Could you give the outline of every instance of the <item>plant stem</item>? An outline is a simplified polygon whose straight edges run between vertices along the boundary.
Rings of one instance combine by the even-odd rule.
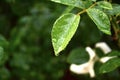
[[[79,15],[86,12],[86,9],[85,9],[80,12],[76,14]]]
[[[96,5],[96,1],[95,3],[88,8],[88,9],[94,7]]]
[[[87,9],[85,9],[80,12],[76,14],[79,15],[86,12]],[[95,3],[91,5],[88,9],[94,7],[96,5],[96,1]]]
[[[112,25],[114,32],[114,39],[117,40],[117,44],[120,48],[120,29],[118,23],[116,22],[116,18],[114,17],[112,17]]]

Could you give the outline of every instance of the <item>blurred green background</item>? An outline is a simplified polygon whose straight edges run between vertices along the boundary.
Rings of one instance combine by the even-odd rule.
[[[88,16],[83,16],[87,14],[82,15],[82,20],[78,29],[77,32],[68,46],[67,49],[60,53],[65,53],[57,57],[55,56],[53,50],[51,42],[51,30],[54,22],[62,13],[66,6],[59,4],[54,4],[56,3],[49,1],[51,0],[0,0],[0,45],[4,50],[4,54],[1,55],[0,62],[0,80],[77,80],[82,79],[82,80],[86,79],[82,77],[78,79],[76,79],[76,75],[73,75],[69,70],[69,65],[67,62],[67,57],[70,51],[75,48],[80,46],[84,47],[88,45],[93,45],[97,42],[101,41],[101,40],[105,41],[103,39],[105,35],[102,33],[96,28],[94,23],[90,20]],[[72,12],[76,13],[77,9]],[[91,30],[92,27],[92,32]]]
[[[67,69],[65,62],[65,56],[55,57],[52,46],[51,41],[51,37],[50,32],[51,34],[52,25],[57,17],[61,14],[62,10],[62,7],[59,7],[61,6],[57,4],[57,5],[52,2],[51,2],[48,0],[0,0],[0,46],[4,48],[4,55],[2,56],[6,56],[0,61],[1,62],[0,71],[0,80],[57,80],[62,79],[63,76],[65,72],[65,69]]]

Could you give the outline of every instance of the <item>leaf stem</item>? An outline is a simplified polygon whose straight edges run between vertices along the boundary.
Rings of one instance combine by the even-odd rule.
[[[85,9],[83,10],[76,14],[79,15],[86,12],[87,9]],[[91,5],[88,9],[94,7],[96,5],[96,1],[95,3]]]
[[[95,3],[88,8],[88,9],[94,7],[96,5],[96,1]]]
[[[86,9],[85,9],[80,12],[76,14],[79,15],[86,12]]]
[[[118,44],[117,44],[120,48],[120,29],[118,23],[116,22],[116,18],[112,17],[112,22],[111,20],[113,31],[114,29],[114,34],[113,38],[117,41]]]

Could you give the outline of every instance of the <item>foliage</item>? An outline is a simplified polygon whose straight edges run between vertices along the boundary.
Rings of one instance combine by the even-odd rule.
[[[114,80],[120,80],[119,73],[119,67],[120,45],[120,5],[119,1],[115,0],[112,3],[111,0],[73,0],[20,0],[0,0],[0,80]],[[95,71],[96,77],[92,79],[87,75],[75,75],[69,71],[69,64],[81,64],[85,63],[89,60],[89,56],[85,49],[88,45],[89,46],[96,51],[98,57],[94,65],[94,69]],[[107,54],[95,47],[95,44],[102,41],[106,42],[111,48],[113,50]],[[100,63],[99,60],[103,57],[114,57],[109,60],[105,63]],[[54,57],[54,52],[55,52],[59,57]],[[60,52],[64,54],[59,55]],[[56,39],[50,39],[54,37]],[[111,68],[110,65],[114,65]],[[54,45],[52,49],[52,44]],[[61,49],[58,48],[61,47]]]
[[[79,45],[80,49],[76,48],[73,51],[72,49],[70,53],[68,56],[67,62],[68,62],[71,64],[82,64],[84,61],[84,63],[87,61],[85,61],[88,57],[84,51],[83,51],[85,47],[90,46],[92,47],[96,50],[96,48],[92,46],[94,45],[98,42],[104,41],[109,44],[113,52],[107,53],[109,55],[102,54],[103,59],[105,56],[107,59],[110,55],[111,56],[113,57],[108,59],[106,63],[101,63],[100,66],[94,65],[98,67],[95,68],[94,66],[97,75],[96,78],[96,79],[100,80],[104,79],[102,78],[105,74],[103,76],[99,77],[99,75],[103,75],[101,74],[106,73],[110,74],[107,72],[114,71],[116,68],[119,73],[119,62],[120,44],[120,13],[119,9],[120,5],[116,3],[113,3],[112,0],[101,0],[103,1],[95,0],[50,0],[56,3],[62,4],[68,6],[67,11],[64,11],[62,15],[56,20],[53,26],[51,34],[52,38],[52,42],[55,54],[56,55],[57,55],[66,48],[67,48],[67,44],[69,49],[70,48],[68,44],[69,43],[69,41],[71,46],[78,47]],[[96,56],[95,59],[96,64],[101,62],[98,61],[102,59],[100,56]],[[98,53],[102,53],[98,51],[96,51],[97,55],[99,55]],[[116,80],[120,79],[120,78],[118,75],[116,79]],[[107,79],[111,80],[112,79],[106,78],[105,79],[105,80]],[[73,41],[74,39],[74,43],[72,43],[72,39]],[[81,18],[79,21],[79,17]],[[92,52],[88,52],[91,53],[92,55]],[[116,74],[115,72],[112,73]],[[110,76],[111,75],[107,76],[110,77]],[[98,29],[95,28],[97,27]],[[73,45],[76,44],[75,46]],[[114,80],[114,75],[113,78]],[[71,7],[72,5],[72,9]],[[71,38],[73,37],[73,39]],[[94,27],[91,27],[92,26]],[[74,38],[73,36],[74,35]],[[106,50],[107,52],[107,49]],[[104,50],[103,51],[104,53]]]
[[[52,40],[54,48],[55,54],[58,55],[58,53],[64,49],[74,34],[77,28],[80,18],[79,16],[72,14],[66,14],[62,16],[55,22],[55,23],[53,27],[52,36]]]

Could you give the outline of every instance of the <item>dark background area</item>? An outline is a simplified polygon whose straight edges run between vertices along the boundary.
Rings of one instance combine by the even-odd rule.
[[[69,65],[67,62],[67,57],[69,53],[72,49],[77,47],[81,45],[84,46],[88,45],[92,45],[97,42],[101,40],[101,34],[95,27],[92,31],[97,30],[95,33],[90,31],[90,28],[93,28],[92,27],[88,28],[86,32],[84,32],[86,28],[84,28],[80,27],[65,51],[64,51],[60,53],[65,53],[57,57],[55,56],[53,50],[51,42],[51,30],[54,22],[62,13],[66,6],[52,2],[49,0],[0,0],[0,46],[4,48],[4,57],[0,62],[0,80],[90,80],[88,75],[82,76],[84,75],[78,76],[74,74],[69,71]],[[81,25],[85,26],[89,25],[89,21],[86,25],[84,20],[88,20],[91,22],[88,17],[82,18],[84,18],[82,22],[81,21]],[[120,3],[120,1],[119,0],[115,0],[112,2],[116,3]],[[87,34],[90,34],[94,36],[90,36]],[[81,32],[84,34],[79,34]],[[100,80],[96,78],[95,80]],[[97,38],[93,37],[97,36]],[[102,77],[105,78],[105,76]],[[110,77],[109,80],[111,80]]]

